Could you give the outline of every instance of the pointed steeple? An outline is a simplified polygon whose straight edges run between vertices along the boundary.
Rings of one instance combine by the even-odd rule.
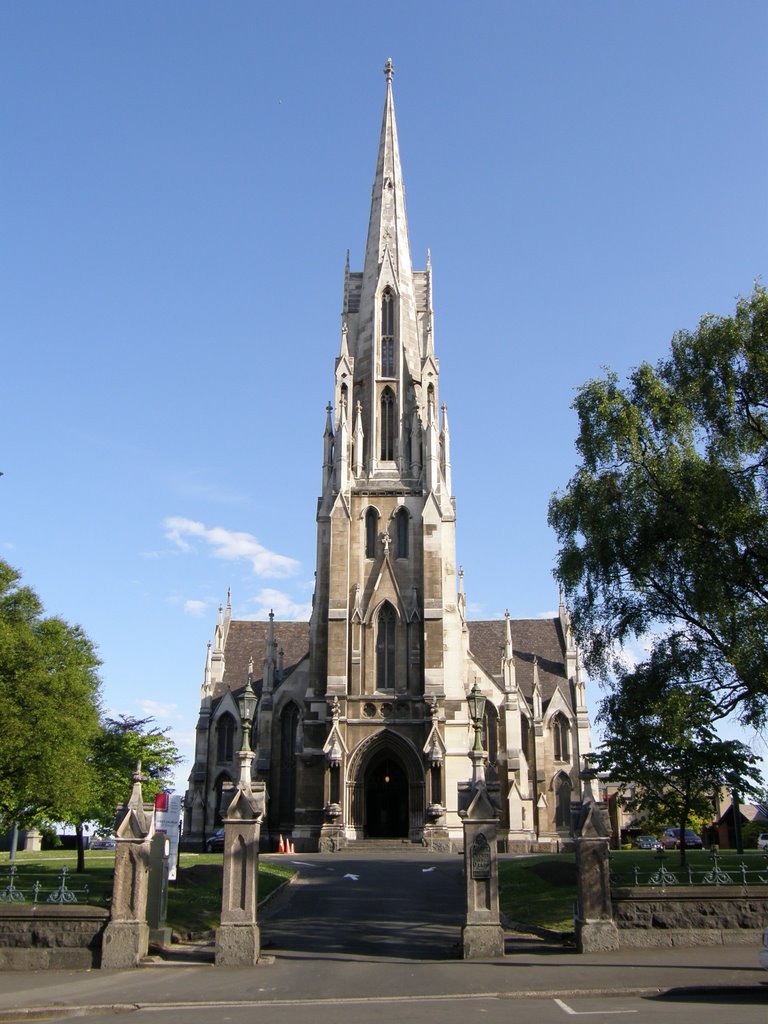
[[[416,310],[415,292],[406,214],[404,181],[402,171],[392,89],[393,63],[389,59],[385,67],[386,93],[375,175],[372,191],[369,223],[359,302],[360,319],[358,332],[351,347],[351,355],[363,363],[359,368],[365,374],[375,375],[377,364],[376,347],[382,293],[389,287],[395,298],[395,360],[396,374],[406,379],[409,374],[419,376],[421,357]],[[376,433],[367,427],[369,437]]]
[[[411,273],[411,260],[406,217],[404,188],[392,90],[393,65],[390,57],[385,64],[386,93],[376,170],[372,193],[372,199],[364,268],[364,275],[373,274],[378,278],[378,269],[388,250],[397,276]]]

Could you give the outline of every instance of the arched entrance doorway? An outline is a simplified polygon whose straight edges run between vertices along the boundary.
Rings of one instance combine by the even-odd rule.
[[[400,762],[391,752],[385,751],[369,765],[365,773],[364,787],[365,799],[365,827],[366,835],[371,838],[406,838],[409,832],[409,790],[407,776]]]
[[[392,729],[385,728],[370,736],[357,746],[351,756],[347,772],[346,787],[349,836],[356,839],[371,838],[407,838],[415,842],[423,836],[425,783],[423,764],[418,752],[411,742]]]

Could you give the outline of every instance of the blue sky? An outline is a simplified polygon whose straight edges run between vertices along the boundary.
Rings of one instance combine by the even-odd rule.
[[[0,432],[0,552],[39,593],[49,612],[81,623],[101,650],[105,705],[116,712],[156,715],[188,753],[194,733],[206,644],[230,584],[235,615],[303,617],[311,596],[324,422],[339,341],[344,255],[361,270],[384,90],[383,63],[391,55],[414,263],[421,268],[431,247],[441,394],[449,408],[459,557],[473,617],[532,616],[555,610],[554,539],[545,522],[549,496],[567,483],[575,465],[573,390],[608,366],[620,372],[663,355],[676,328],[694,328],[704,312],[727,313],[766,271],[768,138],[766,131],[768,6],[761,0],[723,3],[513,2],[327,3],[193,2],[6,2],[0,2],[0,245],[2,388]]]

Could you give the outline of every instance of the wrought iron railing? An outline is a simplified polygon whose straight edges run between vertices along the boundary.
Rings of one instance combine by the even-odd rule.
[[[633,864],[629,873],[621,874],[615,870],[615,863],[611,863],[610,883],[612,887],[654,887],[662,889],[687,886],[737,886],[746,891],[751,887],[768,885],[768,856],[763,866],[751,867],[744,861],[724,869],[720,862],[719,851],[713,847],[711,851],[711,865],[706,868],[689,863],[670,869],[665,862],[664,850],[660,850],[656,856],[655,869],[643,871],[637,863]]]
[[[0,903],[11,904],[31,903],[35,904],[44,902],[52,904],[65,905],[78,903],[78,894],[85,902],[88,898],[89,889],[87,884],[79,888],[71,888],[67,883],[68,868],[63,866],[58,875],[58,885],[54,888],[38,880],[25,885],[19,875],[17,866],[11,865],[7,870],[5,878],[0,878],[0,896]]]

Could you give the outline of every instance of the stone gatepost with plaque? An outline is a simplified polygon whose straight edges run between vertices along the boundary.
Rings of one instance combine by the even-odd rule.
[[[124,968],[137,966],[148,951],[149,931],[147,918],[148,877],[149,873],[151,840],[154,832],[154,819],[153,808],[143,806],[141,765],[139,764],[133,778],[133,789],[128,803],[119,809],[115,833],[116,841],[114,878],[110,921],[105,930],[102,942],[102,968]]]
[[[500,921],[498,875],[497,836],[499,807],[483,780],[459,785],[459,815],[463,819],[464,839],[464,867],[466,898],[466,917],[462,932],[462,955],[465,960],[492,959],[504,957],[504,933]]]

